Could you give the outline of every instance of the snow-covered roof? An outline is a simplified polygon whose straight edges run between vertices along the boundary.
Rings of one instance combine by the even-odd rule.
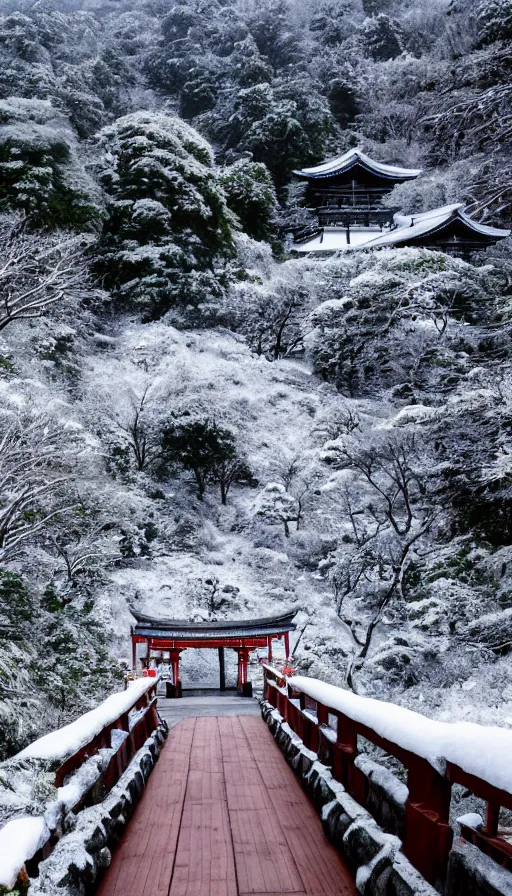
[[[345,251],[361,248],[369,249],[404,245],[417,238],[441,231],[448,223],[459,221],[475,234],[486,236],[492,239],[502,239],[510,235],[511,231],[481,224],[472,219],[464,210],[463,203],[444,206],[427,212],[407,216],[398,214],[394,216],[396,227],[382,232],[377,227],[364,229],[360,228],[351,229],[351,243],[347,243],[345,227],[337,227],[323,228],[310,239],[294,245],[294,251],[299,253]]]
[[[133,631],[135,635],[168,639],[180,639],[195,640],[227,638],[233,638],[243,636],[263,636],[282,633],[295,630],[296,625],[292,622],[297,611],[290,611],[278,616],[252,620],[232,620],[197,622],[189,622],[185,620],[155,619],[131,610],[137,621]]]
[[[353,149],[340,156],[316,166],[295,170],[294,174],[300,177],[310,179],[330,177],[343,173],[358,164],[371,172],[393,180],[402,180],[413,179],[421,175],[421,169],[408,169],[375,161],[358,149]]]
[[[465,213],[463,204],[438,208],[426,213],[411,216],[406,219],[408,223],[377,237],[366,244],[364,248],[377,248],[381,246],[395,246],[428,234],[433,234],[441,230],[449,223],[459,221],[476,234],[498,239],[504,238],[510,235],[510,230],[501,229],[481,224],[475,221]]]
[[[426,212],[407,215],[396,213],[393,216],[394,221],[397,226],[409,227],[413,224],[418,223],[422,221],[435,219],[444,215],[451,215],[456,211],[464,208],[464,203],[455,203],[433,209]]]

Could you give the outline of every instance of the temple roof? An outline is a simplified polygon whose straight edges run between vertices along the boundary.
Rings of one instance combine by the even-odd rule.
[[[131,610],[137,621],[133,629],[133,634],[141,636],[168,639],[176,639],[185,638],[189,640],[202,640],[210,638],[214,639],[274,635],[295,630],[293,619],[297,611],[290,611],[278,616],[249,620],[231,620],[199,622],[191,622],[183,620],[158,619],[141,614],[137,611]]]
[[[353,149],[338,157],[316,166],[293,171],[299,177],[307,179],[330,178],[344,173],[357,165],[376,175],[393,180],[400,181],[417,178],[421,173],[421,169],[408,169],[375,161],[358,149]]]
[[[375,228],[355,228],[351,233],[351,244],[347,244],[345,227],[322,228],[317,235],[294,246],[294,251],[302,253],[318,252],[352,251],[358,249],[371,249],[385,247],[405,246],[415,239],[433,236],[454,223],[460,223],[467,232],[469,240],[471,233],[484,237],[491,243],[509,236],[512,231],[481,224],[472,219],[464,210],[464,205],[460,203],[442,207],[426,212],[407,216],[398,214],[394,216],[396,226],[382,233]]]
[[[429,212],[406,216],[399,215],[395,216],[395,221],[399,226],[395,229],[379,236],[365,244],[365,248],[377,248],[381,246],[397,246],[405,244],[413,239],[433,235],[453,223],[460,222],[468,232],[481,236],[488,237],[490,242],[510,236],[510,230],[501,229],[481,224],[472,219],[464,210],[464,204],[454,204],[429,211]]]

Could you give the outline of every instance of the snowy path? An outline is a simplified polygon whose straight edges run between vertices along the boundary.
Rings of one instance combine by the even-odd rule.
[[[262,720],[253,716],[186,719],[173,728],[140,802],[98,890],[98,896],[246,896],[275,896],[286,893],[292,896],[356,896],[355,885],[341,858],[325,837],[320,820]]]
[[[257,700],[228,694],[212,696],[207,695],[195,696],[186,696],[186,691],[184,697],[180,700],[159,698],[158,703],[158,714],[166,720],[170,728],[187,718],[206,717],[219,717],[245,715],[260,715],[260,708]]]

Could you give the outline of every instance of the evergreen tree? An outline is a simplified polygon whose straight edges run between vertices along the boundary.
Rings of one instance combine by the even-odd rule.
[[[69,228],[82,230],[97,226],[102,213],[100,192],[85,171],[79,158],[75,138],[66,120],[49,102],[16,98],[0,101],[0,212],[16,210],[22,212],[29,218],[31,225],[46,228]]]
[[[239,454],[234,436],[230,430],[220,427],[213,421],[206,419],[170,425],[163,430],[161,440],[164,464],[168,465],[176,463],[188,471],[192,472],[197,486],[199,499],[203,500],[207,482],[212,481],[220,485],[222,503],[226,505],[229,488],[236,481],[246,481],[250,476],[246,463]]]
[[[277,201],[274,185],[269,172],[264,164],[253,162],[243,159],[223,169],[220,175],[220,181],[224,190],[229,208],[236,214],[244,231],[250,236],[258,240],[270,239],[272,228],[271,222],[276,211]]]
[[[142,309],[146,318],[156,319],[180,301],[197,303],[208,293],[220,289],[213,268],[218,260],[229,255],[232,250],[232,221],[215,168],[211,149],[199,134],[179,118],[158,113],[141,112],[123,117],[101,132],[98,140],[104,156],[100,177],[108,198],[108,218],[104,228],[101,246],[103,267],[108,283],[122,302]]]
[[[508,40],[512,39],[512,0],[485,0],[479,6],[477,10],[477,25],[479,29],[481,44],[491,43],[498,40]]]
[[[367,19],[363,24],[362,28],[364,45],[368,53],[377,61],[383,61],[393,59],[400,55],[404,49],[404,42],[403,31],[399,22],[384,14],[380,14],[375,17]]]

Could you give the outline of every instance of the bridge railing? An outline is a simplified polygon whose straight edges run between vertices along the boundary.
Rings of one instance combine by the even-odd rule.
[[[444,879],[454,834],[449,822],[452,784],[460,784],[487,803],[486,825],[476,829],[462,823],[460,835],[493,858],[502,866],[512,870],[512,845],[500,835],[499,824],[500,808],[512,809],[512,731],[462,723],[440,723],[393,704],[357,696],[343,689],[324,684],[313,679],[295,676],[288,679],[276,669],[264,665],[264,697],[277,710],[307,747],[332,769],[332,774],[361,805],[368,806],[369,778],[357,767],[358,737],[363,738],[397,759],[407,770],[408,797],[405,808],[405,830],[403,852],[428,881],[434,883]]]
[[[99,706],[70,724],[46,735],[31,744],[2,765],[2,769],[8,776],[10,763],[16,766],[21,759],[29,764],[32,759],[37,769],[40,760],[55,770],[55,787],[60,789],[57,794],[57,803],[62,802],[68,811],[75,813],[102,800],[118,781],[134,756],[159,725],[156,696],[157,679],[145,678],[134,682],[125,691],[112,695]],[[45,822],[46,814],[39,819],[41,824],[36,840],[28,822],[33,824],[36,819],[24,817],[14,819],[0,829],[0,888],[14,886],[15,879],[8,883],[2,861],[1,844],[10,842],[14,838],[26,842],[26,848],[19,842],[20,861],[16,873],[21,871],[23,865],[31,860],[35,863],[49,855],[62,833],[59,827],[51,829]],[[83,786],[73,783],[72,777],[86,761],[95,756],[102,748],[112,751],[106,767]],[[7,866],[7,877],[14,866],[11,859]]]

